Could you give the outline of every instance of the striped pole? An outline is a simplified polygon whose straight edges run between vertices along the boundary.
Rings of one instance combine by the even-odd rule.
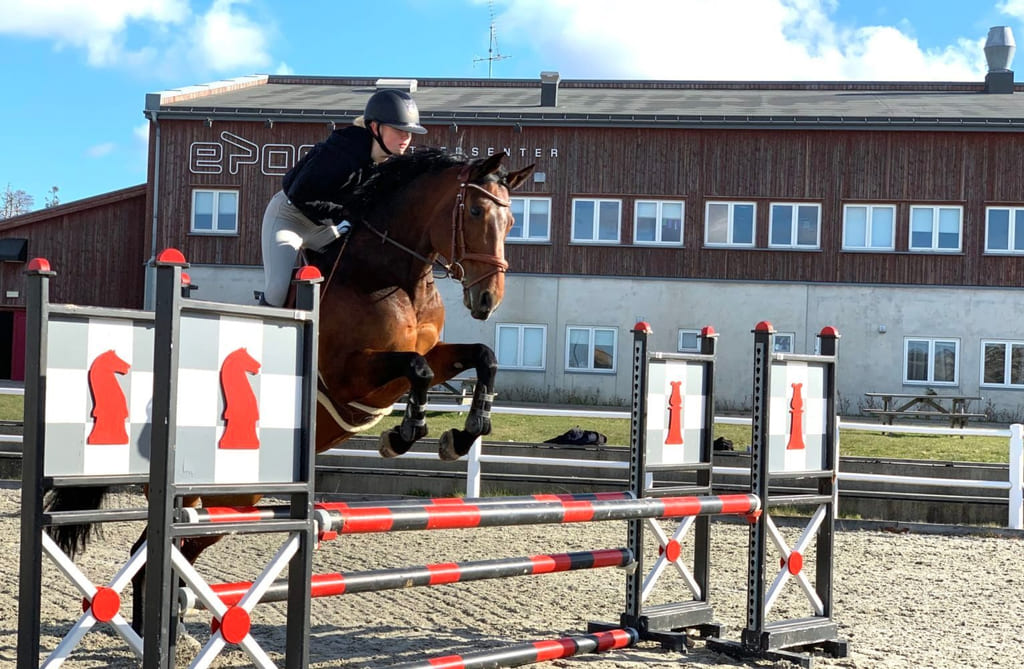
[[[502,504],[486,506],[471,504],[453,506],[424,504],[398,507],[380,506],[327,511],[332,526],[325,531],[347,534],[414,530],[452,529],[539,524],[554,524],[646,518],[667,518],[717,514],[744,515],[757,511],[760,507],[759,498],[751,493],[713,496],[694,496],[613,500],[539,502],[513,505]]]
[[[631,628],[609,630],[586,635],[534,642],[520,645],[476,652],[463,655],[451,655],[392,666],[391,669],[486,669],[494,667],[512,667],[571,657],[583,654],[601,652],[629,647],[637,643],[639,636],[638,632]]]
[[[539,502],[561,502],[634,499],[634,495],[628,491],[564,494],[541,494],[513,497],[468,498],[400,499],[386,502],[389,508],[424,505],[457,507],[527,504]],[[268,520],[289,519],[289,507],[285,505],[277,506],[219,507],[183,508],[181,522],[200,523],[220,523],[253,522]],[[317,503],[314,508],[319,511],[344,511],[351,509],[381,506],[382,502],[378,500],[370,501],[364,500],[351,502],[331,502]]]
[[[375,570],[345,574],[337,573],[312,575],[311,597],[319,597],[436,585],[609,567],[626,567],[634,562],[633,552],[625,548],[617,548],[471,562],[444,563],[415,567]],[[227,606],[236,605],[252,586],[252,582],[212,584],[211,588]],[[283,601],[287,596],[287,580],[279,580],[270,585],[260,602]],[[195,608],[206,608],[184,587],[178,600],[183,612]]]

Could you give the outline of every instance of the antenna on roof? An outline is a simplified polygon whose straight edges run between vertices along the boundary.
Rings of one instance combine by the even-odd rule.
[[[480,57],[473,60],[474,64],[481,61],[488,61],[488,78],[492,78],[493,66],[493,62],[510,58],[511,56],[501,54],[497,44],[496,33],[494,18],[493,0],[489,0],[490,23],[488,56],[486,58]]]

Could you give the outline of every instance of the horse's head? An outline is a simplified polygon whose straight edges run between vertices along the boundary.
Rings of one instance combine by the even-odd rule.
[[[450,240],[436,248],[451,248],[449,255],[453,277],[463,284],[463,303],[475,319],[485,320],[496,310],[504,295],[504,273],[508,266],[504,252],[504,242],[513,225],[509,196],[534,170],[533,164],[511,174],[501,165],[505,153],[499,153],[489,159],[467,163],[459,173],[460,185]]]

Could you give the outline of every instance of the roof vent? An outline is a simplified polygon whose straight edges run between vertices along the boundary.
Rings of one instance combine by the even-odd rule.
[[[375,84],[376,90],[389,89],[399,90],[411,93],[416,93],[418,81],[415,79],[382,78],[376,80]]]
[[[985,79],[985,93],[1009,94],[1014,92],[1014,76],[1013,71],[1009,69],[1015,53],[1015,42],[1011,28],[1007,26],[998,26],[990,28],[984,48],[988,69]]]
[[[540,72],[541,84],[541,107],[557,107],[557,99],[560,76],[558,72],[548,71]]]

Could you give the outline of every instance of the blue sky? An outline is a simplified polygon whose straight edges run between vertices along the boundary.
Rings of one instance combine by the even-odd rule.
[[[990,26],[1011,25],[1018,41],[1024,39],[1024,0],[525,0],[390,0],[380,3],[335,0],[0,0],[0,69],[5,75],[0,111],[0,186],[27,191],[40,209],[51,186],[57,186],[62,203],[145,182],[147,124],[142,114],[146,93],[255,73],[413,77],[488,77],[489,31],[493,11],[499,53],[506,58],[491,63],[494,77],[537,78],[542,70],[558,70],[564,78],[783,80],[910,80],[981,81],[986,73],[982,47]]]

